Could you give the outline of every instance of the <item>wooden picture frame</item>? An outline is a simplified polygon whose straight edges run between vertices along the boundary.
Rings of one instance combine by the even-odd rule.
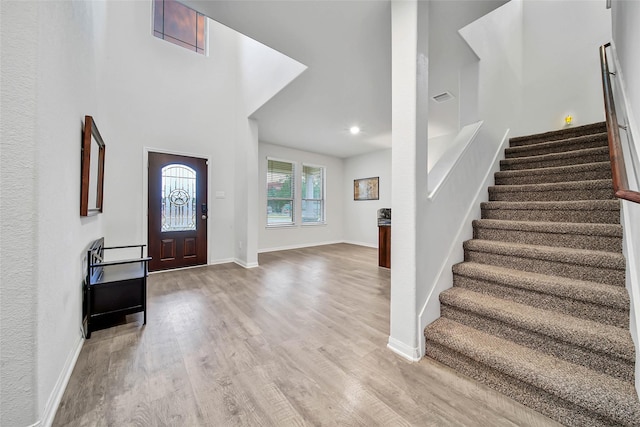
[[[85,118],[82,140],[81,157],[81,179],[80,212],[80,216],[90,216],[98,214],[103,211],[104,168],[105,160],[105,144],[93,118],[87,115]]]
[[[354,201],[375,200],[379,200],[379,177],[369,177],[371,178],[355,179],[354,182]]]

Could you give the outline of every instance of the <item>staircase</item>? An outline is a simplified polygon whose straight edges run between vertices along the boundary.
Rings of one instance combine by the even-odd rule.
[[[441,362],[566,425],[575,426],[640,425],[640,404],[634,388],[635,350],[629,331],[629,298],[625,286],[625,261],[623,257],[619,202],[613,195],[605,123],[596,124],[511,139],[499,172],[495,176],[496,185],[489,188],[489,202],[481,204],[482,219],[473,222],[474,239],[464,243],[465,261],[453,267],[454,286],[440,294],[441,317],[425,329],[426,355]]]

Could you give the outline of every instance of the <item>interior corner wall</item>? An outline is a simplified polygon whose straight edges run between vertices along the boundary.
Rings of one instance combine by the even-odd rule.
[[[1,323],[0,345],[2,356],[0,383],[0,424],[15,426],[50,423],[81,344],[82,259],[87,242],[103,234],[103,216],[81,218],[79,214],[80,170],[80,151],[84,114],[97,115],[96,66],[96,50],[101,44],[99,29],[103,17],[101,5],[90,2],[17,2],[2,2],[2,195],[0,212],[2,216]]]
[[[137,2],[107,2],[108,25],[118,31],[109,31],[104,56],[99,69],[99,94],[104,112],[96,120],[106,143],[106,164],[104,198],[104,212],[106,244],[111,245],[146,243],[146,191],[142,184],[147,171],[143,163],[143,149],[209,158],[209,189],[208,256],[210,262],[234,260],[235,222],[237,215],[235,203],[235,149],[239,136],[238,119],[243,108],[238,83],[238,33],[215,22],[209,24],[209,56],[201,55],[153,36],[151,27],[152,1]]]
[[[342,186],[344,190],[344,240],[348,243],[378,248],[377,210],[381,208],[391,208],[391,191],[392,187],[391,160],[391,148],[344,159],[344,182]],[[379,200],[356,201],[353,197],[354,180],[368,177],[379,177]]]
[[[640,19],[640,1],[617,1],[612,4],[613,45],[615,50],[616,65],[616,75],[613,79],[615,95],[621,95],[624,90],[624,96],[615,96],[619,121],[626,121],[627,130],[621,129],[620,133],[624,144],[627,140],[630,146],[628,151],[624,146],[626,165],[631,187],[636,189],[640,187],[640,58],[637,54],[640,37],[640,28],[637,24]],[[636,353],[635,381],[636,391],[640,396],[640,242],[637,238],[640,233],[640,205],[629,201],[623,201],[624,250],[627,261],[627,286],[631,298],[630,330],[635,343]],[[629,140],[627,135],[633,138]]]
[[[573,126],[601,121],[604,119],[598,48],[611,40],[611,14],[602,1],[584,1],[559,0],[555,1],[523,1],[523,106],[522,119],[518,128],[514,128],[514,136],[561,129],[565,126],[564,117],[570,114],[573,118]]]
[[[259,195],[258,218],[257,222],[259,239],[258,250],[263,252],[334,243],[340,242],[344,240],[343,232],[344,198],[345,191],[344,186],[344,170],[343,159],[268,143],[259,142]],[[301,176],[300,172],[303,163],[316,166],[322,166],[326,167],[325,188],[325,207],[326,225],[301,225],[301,209],[294,209],[296,217],[296,225],[284,227],[267,227],[266,206],[267,202],[266,193],[267,157],[296,162],[296,206],[299,207],[300,200]]]

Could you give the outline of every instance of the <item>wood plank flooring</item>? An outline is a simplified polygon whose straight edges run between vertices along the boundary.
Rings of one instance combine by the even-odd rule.
[[[148,323],[143,328],[141,314],[129,316],[128,323],[96,332],[85,343],[57,413],[53,426],[480,426],[556,426],[555,422],[431,360],[410,363],[386,349],[389,325],[389,270],[377,267],[377,250],[344,244],[260,254],[258,268],[248,270],[231,263],[150,275],[148,289]]]

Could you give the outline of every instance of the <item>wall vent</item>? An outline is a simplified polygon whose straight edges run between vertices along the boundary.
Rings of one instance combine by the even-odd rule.
[[[443,92],[443,93],[433,96],[432,98],[435,102],[440,103],[448,101],[454,98],[454,97],[451,93],[447,92]]]

